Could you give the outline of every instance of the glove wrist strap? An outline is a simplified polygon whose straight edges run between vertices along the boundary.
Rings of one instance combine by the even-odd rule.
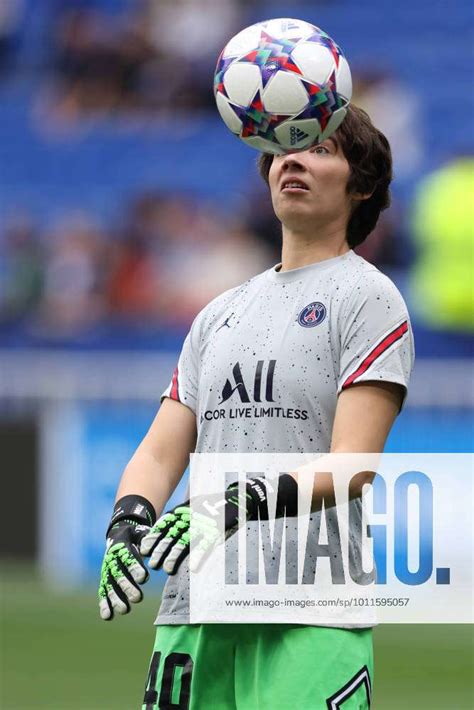
[[[107,534],[116,523],[122,520],[128,520],[136,522],[143,525],[152,526],[156,520],[156,513],[152,504],[145,498],[139,495],[126,495],[118,500],[115,504],[111,520],[107,530]]]
[[[275,514],[276,518],[285,516],[292,517],[298,515],[298,486],[296,481],[290,474],[282,474],[276,481],[278,487],[276,497],[276,510]],[[250,498],[248,509],[248,520],[255,520],[260,516],[263,520],[268,514],[268,490],[272,488],[272,484],[264,479],[256,478],[248,479],[246,488],[247,494]]]

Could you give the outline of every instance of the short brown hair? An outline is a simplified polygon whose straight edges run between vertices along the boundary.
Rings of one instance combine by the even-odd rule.
[[[351,104],[348,108],[346,117],[334,135],[350,167],[350,175],[347,187],[348,194],[359,193],[365,194],[372,193],[369,198],[359,201],[349,220],[347,228],[347,241],[351,249],[362,243],[375,227],[381,212],[390,206],[390,184],[392,180],[392,158],[390,145],[384,134],[373,125],[369,116],[364,110]],[[260,174],[268,185],[268,177],[273,158],[272,154],[263,153],[259,156],[258,165]]]

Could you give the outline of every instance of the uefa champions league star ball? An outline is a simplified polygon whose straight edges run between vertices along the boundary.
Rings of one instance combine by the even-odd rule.
[[[353,91],[349,65],[337,44],[322,30],[308,22],[284,18],[257,23],[241,31],[228,42],[218,59],[214,80],[214,91],[218,110],[227,127],[248,145],[262,152],[282,154],[288,151],[302,150],[329,137],[343,121]]]

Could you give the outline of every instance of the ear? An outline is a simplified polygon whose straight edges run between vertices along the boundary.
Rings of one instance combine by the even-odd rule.
[[[362,201],[369,199],[374,193],[375,191],[375,187],[371,192],[365,193],[361,193],[357,192],[353,193],[350,195],[352,199],[359,202]]]

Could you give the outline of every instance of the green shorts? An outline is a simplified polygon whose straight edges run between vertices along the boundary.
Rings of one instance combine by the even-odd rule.
[[[372,629],[351,630],[295,625],[241,624],[205,625],[158,626],[153,654],[149,671],[142,710],[309,710],[365,710],[370,707],[373,668]]]

